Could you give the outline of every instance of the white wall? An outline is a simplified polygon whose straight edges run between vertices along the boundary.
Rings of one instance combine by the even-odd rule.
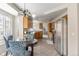
[[[77,13],[79,12],[77,9],[78,5],[77,7],[77,4],[69,4],[68,9],[68,55],[73,56],[77,56],[78,54],[78,39],[79,41],[78,36],[78,31],[79,33],[78,26],[78,17]]]
[[[16,40],[18,38],[23,39],[23,16],[19,15],[17,16],[16,17],[14,21],[14,36]]]
[[[78,5],[78,10],[77,8],[78,14],[76,15],[79,15],[79,2]],[[78,44],[78,57],[79,55],[79,43]],[[78,33],[78,39],[79,37],[79,32]],[[79,26],[78,25],[78,29],[79,31]],[[79,17],[77,18],[79,19]],[[79,20],[77,21],[79,22]],[[79,25],[79,23],[77,24]],[[79,42],[79,38],[78,41]]]
[[[33,20],[33,27],[35,30],[39,30],[39,23],[43,23],[43,27],[47,30],[45,31],[48,31],[48,22],[41,21]]]
[[[36,31],[39,30],[39,23],[42,21],[33,20],[33,27]]]
[[[66,11],[65,13],[61,14],[57,17],[52,20],[52,22],[55,22],[60,19],[64,16],[68,14],[67,13]]]

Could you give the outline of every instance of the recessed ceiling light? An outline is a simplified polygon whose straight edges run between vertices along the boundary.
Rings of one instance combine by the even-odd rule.
[[[34,14],[31,16],[34,18],[37,16]]]

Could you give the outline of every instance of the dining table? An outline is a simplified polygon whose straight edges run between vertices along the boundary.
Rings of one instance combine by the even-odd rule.
[[[26,46],[27,44],[26,49],[26,50],[30,49],[27,47],[31,47],[31,51],[29,52],[31,52],[31,56],[33,56],[34,52],[34,44],[36,44],[32,41],[26,41]]]

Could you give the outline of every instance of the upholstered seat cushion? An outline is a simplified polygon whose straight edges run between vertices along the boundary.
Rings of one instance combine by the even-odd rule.
[[[9,50],[10,50],[12,55],[15,56],[29,56],[30,54],[30,52],[26,50],[26,48],[23,43],[25,42],[21,41],[23,42],[19,41],[10,41],[9,43],[10,47]]]

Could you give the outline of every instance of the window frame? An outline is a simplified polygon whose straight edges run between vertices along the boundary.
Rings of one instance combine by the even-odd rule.
[[[14,16],[0,9],[0,15],[3,15],[5,17],[3,18],[8,17],[10,20],[10,31],[12,35],[13,32],[12,26],[13,27],[12,21]],[[2,40],[0,37],[0,46],[5,44],[4,39],[3,41],[3,37]],[[5,24],[5,21],[3,19],[4,24],[3,25],[3,35],[4,35],[6,31],[5,30],[5,26],[4,28]]]

